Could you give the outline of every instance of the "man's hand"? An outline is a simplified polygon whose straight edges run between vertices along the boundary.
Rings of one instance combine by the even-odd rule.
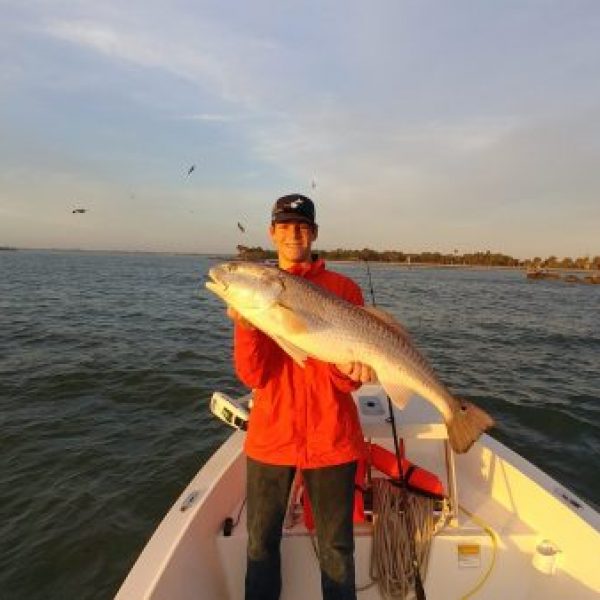
[[[228,305],[227,310],[227,316],[237,323],[241,326],[247,329],[255,329],[255,327],[237,311]]]
[[[373,369],[369,366],[360,362],[351,362],[347,363],[336,364],[336,367],[345,375],[355,382],[366,383],[371,383],[376,381],[376,375]]]

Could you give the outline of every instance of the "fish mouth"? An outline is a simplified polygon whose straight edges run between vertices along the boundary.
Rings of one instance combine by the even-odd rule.
[[[210,290],[219,295],[223,294],[228,288],[228,284],[223,280],[222,274],[222,269],[218,267],[214,267],[209,270],[208,275],[211,280],[205,281],[205,287]]]

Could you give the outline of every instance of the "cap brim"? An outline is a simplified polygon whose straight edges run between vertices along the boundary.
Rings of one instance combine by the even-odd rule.
[[[272,216],[272,223],[297,222],[301,222],[313,225],[316,223],[308,217],[301,215],[297,213],[280,213]]]

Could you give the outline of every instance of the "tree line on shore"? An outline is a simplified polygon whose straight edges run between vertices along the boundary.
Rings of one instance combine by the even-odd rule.
[[[495,253],[488,250],[461,254],[456,251],[450,254],[438,252],[423,252],[417,253],[387,250],[379,251],[367,248],[356,250],[338,248],[333,250],[314,250],[319,257],[330,260],[359,261],[416,264],[441,265],[492,266],[533,268],[537,269],[550,268],[577,269],[600,269],[600,256],[592,257],[588,256],[572,258],[567,256],[561,259],[553,255],[546,258],[538,257],[531,259],[518,259],[502,253]],[[277,258],[274,250],[238,245],[237,249],[239,258],[247,260],[264,260]]]

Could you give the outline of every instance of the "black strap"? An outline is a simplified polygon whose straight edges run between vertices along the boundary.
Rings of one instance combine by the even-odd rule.
[[[410,487],[411,484],[411,478],[414,472],[417,468],[417,466],[413,464],[411,464],[404,475],[404,478],[406,482]]]
[[[247,420],[245,420],[235,415],[234,420],[234,425],[243,431],[246,431],[248,423]]]

